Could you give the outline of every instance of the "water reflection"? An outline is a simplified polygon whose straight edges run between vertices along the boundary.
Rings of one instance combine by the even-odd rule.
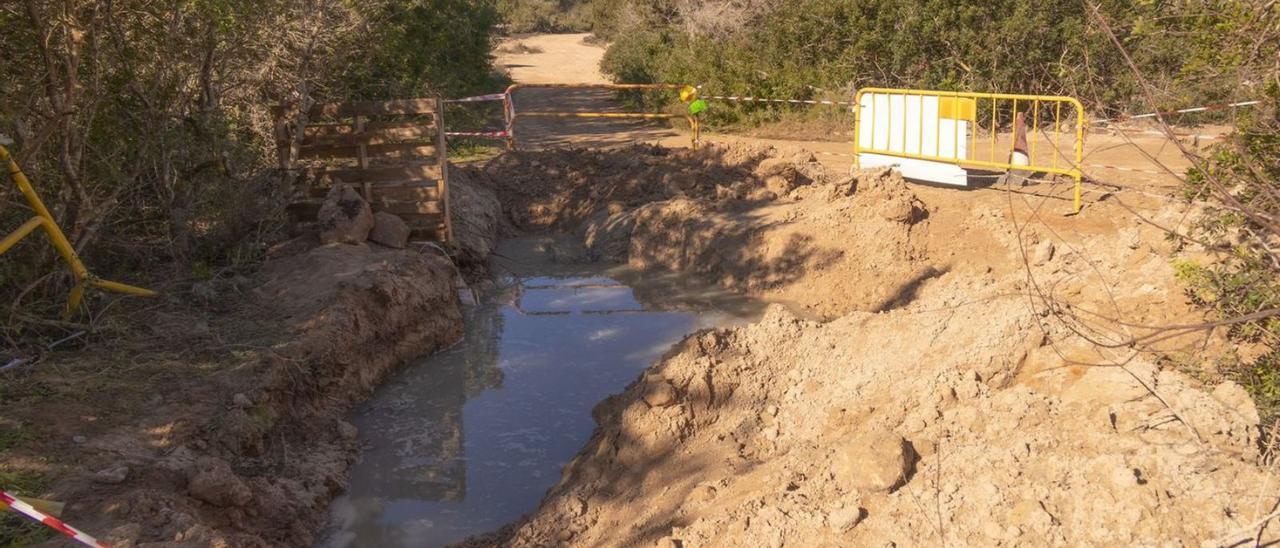
[[[476,307],[468,314],[466,339],[456,347],[405,368],[360,409],[355,417],[365,448],[360,462],[353,468],[349,492],[333,503],[331,531],[321,546],[437,546],[496,529],[535,508],[545,491],[557,481],[562,467],[584,445],[595,425],[589,411],[598,401],[620,390],[682,336],[699,328],[733,322],[731,315],[647,310],[629,288],[608,277],[586,276],[567,278],[534,277],[516,281],[517,291],[503,302]]]

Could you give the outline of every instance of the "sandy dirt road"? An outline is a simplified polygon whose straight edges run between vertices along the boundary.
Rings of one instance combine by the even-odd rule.
[[[1122,192],[1135,207],[1156,207],[1179,186],[1178,178],[1190,165],[1175,143],[1161,136],[1093,132],[1086,137],[1084,169],[1089,178],[1113,186],[1091,186],[1086,191],[1086,201],[1102,199],[1120,187],[1128,189]],[[601,45],[587,43],[588,34],[556,34],[512,37],[498,48],[497,62],[519,84],[609,83],[609,79],[598,69],[606,49]],[[526,118],[518,121],[516,130],[520,147],[532,150],[564,146],[609,147],[638,142],[658,143],[670,147],[689,147],[690,141],[686,127],[673,128],[652,122],[609,119],[570,119]],[[528,89],[517,90],[514,99],[518,112],[547,111],[580,111],[625,112],[611,92],[598,90]],[[703,141],[718,143],[757,143],[784,149],[810,150],[828,168],[844,171],[852,168],[851,142],[768,139],[716,132],[715,128],[704,128]],[[1039,185],[1030,191],[1057,201],[1065,200],[1070,193],[1066,185]],[[996,146],[1001,150],[1007,147],[1008,139],[1005,135]],[[978,151],[987,154],[984,143]]]

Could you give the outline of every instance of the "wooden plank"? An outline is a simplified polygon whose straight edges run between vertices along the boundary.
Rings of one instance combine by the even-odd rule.
[[[440,194],[437,181],[431,180],[419,181],[400,181],[369,183],[371,196],[384,199],[405,202],[430,201],[439,199]],[[307,195],[312,198],[324,199],[331,190],[332,186],[313,186],[308,189]]]
[[[371,192],[375,199],[389,200],[403,202],[408,202],[431,201],[438,200],[440,196],[440,192],[437,185],[433,184],[429,186],[392,186],[388,184],[373,187]]]
[[[454,236],[451,215],[449,209],[449,184],[447,154],[447,144],[444,130],[437,133],[437,146],[440,153],[438,159],[441,178],[440,186],[442,196],[441,201],[444,207],[443,214],[443,232],[440,241],[447,242],[453,241]],[[444,129],[444,102],[438,96],[435,100],[436,120],[440,127]]]
[[[299,151],[299,158],[306,159],[359,159],[363,148],[366,157],[364,167],[367,167],[368,160],[391,156],[402,159],[435,159],[438,155],[438,148],[435,144],[427,143],[394,143],[390,144],[344,146],[304,147]]]
[[[395,214],[403,218],[407,216],[430,215],[439,215],[443,213],[443,204],[439,201],[409,202],[402,202],[391,200],[385,200],[374,198],[371,202],[371,207],[375,212],[380,211],[384,211]]]
[[[362,101],[318,104],[313,106],[309,112],[309,116],[313,118],[329,117],[331,118],[361,116],[397,115],[416,114],[434,114],[436,110],[436,99],[404,99],[387,101]]]
[[[425,144],[435,144],[437,132],[433,128],[413,127],[411,128],[371,129],[360,132],[349,132],[318,135],[305,137],[302,143],[303,147],[338,147],[362,145],[395,144],[410,141],[421,142]]]
[[[424,185],[440,179],[440,166],[436,164],[411,164],[400,166],[374,167],[367,169],[335,169],[327,170],[323,173],[323,177],[331,181],[351,183],[403,181],[407,183],[421,181]]]

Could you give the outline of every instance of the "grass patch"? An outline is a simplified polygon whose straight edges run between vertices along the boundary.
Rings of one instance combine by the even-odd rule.
[[[30,546],[45,541],[53,536],[53,531],[45,526],[34,522],[18,514],[11,512],[7,512],[0,516],[0,546],[7,547],[21,547]],[[47,480],[43,475],[20,472],[0,472],[0,488],[18,495],[35,496],[44,490],[47,486]]]

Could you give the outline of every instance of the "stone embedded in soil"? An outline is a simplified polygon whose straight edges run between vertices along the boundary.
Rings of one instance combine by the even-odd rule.
[[[374,216],[370,207],[363,197],[349,185],[337,184],[329,192],[318,213],[319,238],[322,244],[344,243],[353,244],[361,243],[367,240],[370,232],[374,227]]]
[[[667,536],[669,537],[664,537],[656,542],[655,547],[658,548],[681,548],[684,544],[680,540],[673,537]]]
[[[615,262],[626,262],[633,229],[635,225],[635,210],[613,212],[610,208],[599,212],[582,224],[578,231],[589,254],[594,259],[603,259]]]
[[[381,211],[374,214],[374,225],[368,236],[369,241],[392,248],[401,249],[407,247],[411,232],[410,227],[398,216],[388,212]]]
[[[225,461],[214,457],[200,457],[189,473],[188,490],[193,497],[218,507],[243,506],[253,498],[250,490]]]
[[[232,402],[235,407],[243,409],[248,408],[253,406],[253,401],[249,397],[242,393],[237,393],[233,395]]]
[[[677,393],[674,387],[668,381],[661,381],[653,384],[643,397],[644,401],[653,407],[667,407],[675,403],[677,399]]]
[[[106,484],[118,484],[124,482],[127,478],[130,471],[127,466],[121,465],[101,470],[94,474],[93,479],[96,482]]]
[[[358,438],[358,428],[353,424],[344,420],[339,420],[337,426],[339,434],[343,440],[350,442],[356,441]]]
[[[847,491],[859,491],[882,492],[890,491],[904,483],[911,466],[913,454],[906,440],[897,434],[881,430],[875,430],[859,436],[843,448],[838,450],[832,464],[832,472],[838,484]]]
[[[1051,261],[1054,257],[1055,247],[1051,240],[1046,239],[1040,242],[1033,251],[1032,258],[1033,264],[1038,266],[1043,265]]]
[[[864,519],[865,513],[864,509],[857,505],[850,505],[834,511],[827,515],[827,522],[830,527],[837,532],[842,533],[849,531],[858,525]]]

